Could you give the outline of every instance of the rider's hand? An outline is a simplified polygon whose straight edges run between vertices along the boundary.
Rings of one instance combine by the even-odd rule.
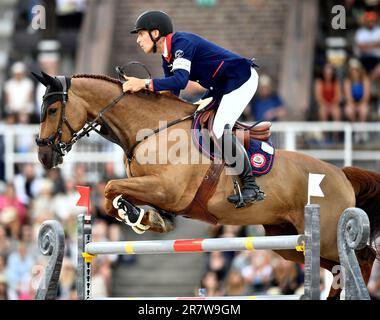
[[[126,92],[137,92],[145,88],[145,81],[146,80],[133,77],[129,77],[125,76],[123,77],[127,80],[123,85],[123,91]]]

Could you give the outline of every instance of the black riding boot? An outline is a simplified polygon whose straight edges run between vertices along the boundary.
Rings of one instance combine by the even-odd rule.
[[[241,192],[241,196],[237,194],[232,195],[227,198],[230,202],[235,204],[239,204],[238,208],[244,206],[244,204],[262,200],[265,198],[265,194],[261,191],[259,187],[256,183],[255,177],[252,173],[252,169],[249,158],[244,147],[232,132],[229,126],[230,125],[226,125],[224,132],[225,147],[233,147],[231,150],[225,150],[224,155],[224,159],[228,165],[233,165],[236,160],[236,163],[237,164],[243,164],[243,171],[239,176],[243,185]],[[236,151],[236,159],[232,157],[232,150]]]

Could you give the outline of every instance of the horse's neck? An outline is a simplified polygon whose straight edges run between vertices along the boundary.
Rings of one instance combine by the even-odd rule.
[[[162,126],[167,122],[173,121],[191,113],[195,110],[194,106],[173,97],[168,96],[164,94],[160,95],[152,94],[142,92],[137,94],[128,94],[116,105],[103,114],[104,119],[117,137],[125,151],[130,149],[136,142],[136,137],[139,131],[143,129],[155,129]],[[104,107],[121,94],[121,89],[119,85],[102,80],[86,78],[78,78],[79,85],[80,89],[83,93],[82,97],[87,103],[87,108],[88,120],[93,120]]]

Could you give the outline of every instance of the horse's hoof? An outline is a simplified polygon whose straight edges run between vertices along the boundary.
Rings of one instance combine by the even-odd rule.
[[[174,230],[174,226],[173,221],[167,218],[161,216],[161,214],[156,211],[148,211],[148,219],[146,223],[146,224],[151,226],[150,232],[151,231],[152,231],[160,233],[166,233],[171,231]]]

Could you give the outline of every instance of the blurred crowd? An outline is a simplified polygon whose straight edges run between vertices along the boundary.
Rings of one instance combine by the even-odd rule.
[[[379,15],[380,1],[345,0],[348,17],[349,31],[344,30],[339,33],[326,38],[327,48],[324,53],[324,57],[316,64],[316,76],[314,82],[314,96],[316,108],[316,119],[323,121],[342,121],[357,122],[378,121],[380,116],[380,24]],[[367,132],[359,132],[354,135],[354,143],[367,143],[370,138]]]
[[[290,261],[284,259],[273,251],[265,250],[254,250],[237,252],[233,251],[227,252],[214,252],[205,254],[205,259],[204,274],[200,282],[199,286],[195,288],[194,294],[202,296],[245,296],[254,295],[258,296],[263,295],[302,295],[304,292],[304,265]],[[253,237],[266,235],[262,226],[232,226],[228,225],[215,227],[210,230],[209,237],[218,237],[225,238],[236,237]],[[370,295],[372,299],[380,300],[380,261],[376,260],[368,286]],[[320,281],[321,299],[327,299],[332,281],[332,276],[321,268],[320,273]]]
[[[271,251],[263,250],[256,251],[226,252],[214,252],[206,254],[205,272],[200,284],[200,288],[204,288],[207,296],[238,296],[257,295],[302,294],[304,278],[303,265],[295,263],[285,260],[278,255]],[[264,229],[258,226],[243,227],[237,226],[224,226],[215,228],[209,236],[225,238],[238,237],[265,236]]]
[[[76,165],[74,179],[64,179],[61,174],[60,169],[52,169],[42,176],[37,175],[33,164],[25,164],[15,178],[13,183],[0,183],[0,299],[33,299],[42,273],[47,263],[47,258],[42,256],[39,251],[37,237],[39,228],[45,220],[54,219],[61,223],[65,232],[65,255],[60,279],[58,295],[59,299],[76,299],[76,276],[77,254],[76,221],[78,213],[84,213],[84,209],[75,206],[79,196],[76,190],[75,185],[88,185],[88,174],[82,165]],[[107,174],[96,186],[92,186],[91,199],[91,213],[94,220],[93,225],[93,241],[121,241],[121,224],[115,224],[116,220],[107,216],[104,207],[104,187],[110,176],[117,177],[112,171],[113,165],[109,164]],[[105,255],[96,259],[93,265],[93,293],[94,297],[110,295],[112,280],[112,267],[119,262],[117,255]]]

